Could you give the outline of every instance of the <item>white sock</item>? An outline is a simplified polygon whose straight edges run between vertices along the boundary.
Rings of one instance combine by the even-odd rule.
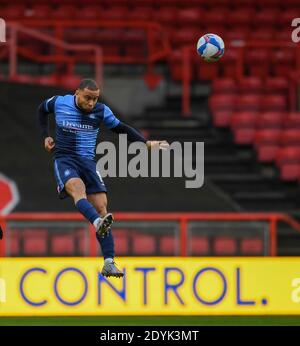
[[[96,230],[97,228],[98,223],[102,220],[101,219],[99,216],[98,218],[94,220],[93,224],[95,228]]]
[[[106,258],[104,262],[107,263],[112,263],[113,262],[113,258]]]

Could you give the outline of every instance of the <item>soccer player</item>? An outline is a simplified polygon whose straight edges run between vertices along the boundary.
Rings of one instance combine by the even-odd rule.
[[[107,191],[100,174],[96,169],[96,163],[94,159],[96,142],[100,124],[104,123],[107,128],[118,134],[127,134],[129,142],[140,141],[146,143],[148,148],[158,147],[165,150],[169,144],[165,141],[148,141],[135,129],[117,119],[108,106],[98,101],[100,96],[100,89],[97,83],[91,79],[83,79],[74,95],[54,96],[41,103],[38,108],[38,115],[39,125],[45,148],[48,152],[53,152],[54,160],[54,170],[59,197],[63,198],[71,196],[77,209],[95,228],[97,240],[99,241],[104,259],[104,265],[100,274],[107,277],[121,277],[125,274],[117,268],[114,259],[115,254],[113,236],[110,228],[114,220],[112,214],[107,212]],[[56,127],[55,132],[55,141],[48,133],[48,116],[50,112],[54,114]]]

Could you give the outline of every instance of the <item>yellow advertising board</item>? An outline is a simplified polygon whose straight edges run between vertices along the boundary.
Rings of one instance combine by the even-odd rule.
[[[0,264],[0,316],[103,315],[259,315],[300,314],[300,258],[214,258],[180,257],[158,258],[141,257],[139,258],[119,258],[118,265],[127,273],[123,279],[112,278],[108,279],[101,275],[102,260],[97,258],[2,258]]]

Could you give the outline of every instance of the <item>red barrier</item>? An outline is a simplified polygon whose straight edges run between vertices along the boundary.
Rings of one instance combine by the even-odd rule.
[[[115,219],[119,221],[178,221],[180,225],[180,256],[187,256],[187,242],[188,238],[187,229],[188,222],[193,221],[262,221],[269,222],[269,233],[270,237],[269,252],[269,256],[276,256],[277,250],[277,232],[278,222],[283,222],[291,226],[296,231],[300,232],[300,224],[295,220],[286,214],[280,213],[179,213],[171,212],[165,213],[131,212],[127,213],[123,212],[115,212],[114,215]],[[0,224],[4,230],[4,237],[2,241],[0,241],[0,256],[5,256],[5,224],[10,221],[80,221],[84,220],[81,214],[75,213],[14,213],[12,214],[0,217]],[[96,256],[96,248],[97,250],[96,238],[93,236],[90,243],[90,256]],[[90,225],[90,231],[94,234],[94,229],[92,225]]]

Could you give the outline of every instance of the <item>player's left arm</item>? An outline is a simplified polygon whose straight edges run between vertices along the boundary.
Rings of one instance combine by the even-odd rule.
[[[123,122],[116,118],[112,111],[108,108],[110,107],[105,106],[104,118],[104,122],[107,128],[108,128],[115,133],[120,134],[127,134],[129,142],[137,142],[135,141],[143,142],[146,144],[149,149],[156,148],[163,149],[167,149],[169,146],[168,142],[164,140],[149,140],[147,141],[141,133],[131,126]]]

